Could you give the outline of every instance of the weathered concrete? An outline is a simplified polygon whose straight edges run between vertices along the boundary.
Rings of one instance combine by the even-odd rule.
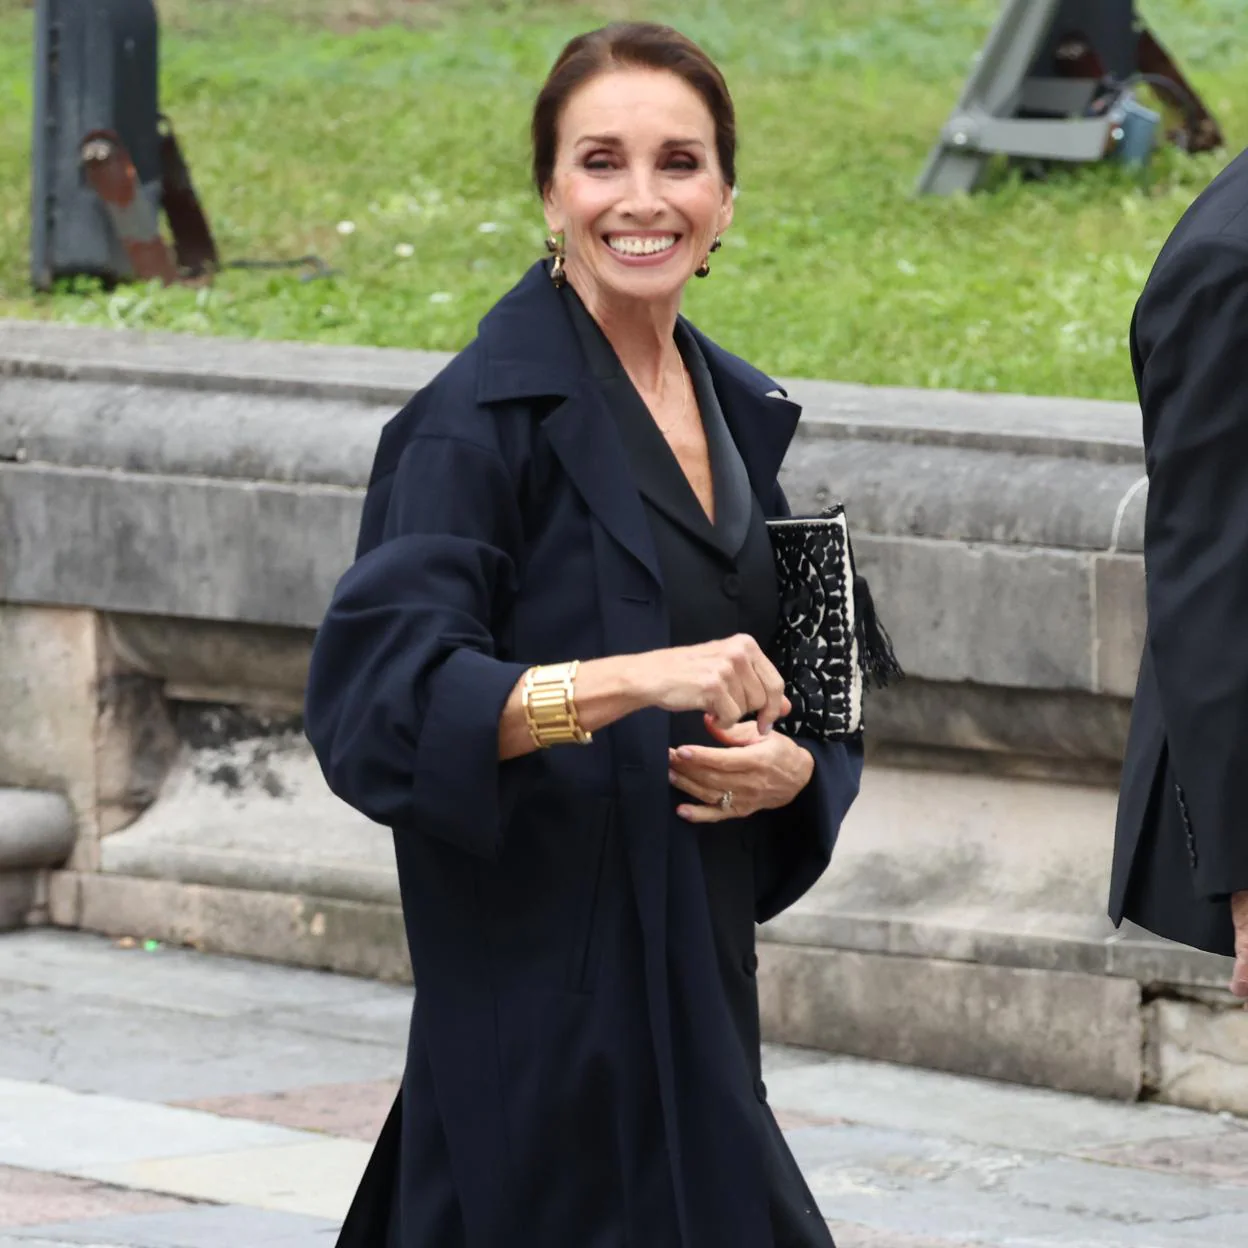
[[[839,499],[849,506],[858,555],[912,679],[870,701],[872,769],[825,881],[764,931],[764,1014],[772,1034],[1116,1095],[1213,1096],[1238,1074],[1237,1058],[1195,1069],[1174,1032],[1186,1009],[1220,1008],[1223,963],[1130,932],[1114,933],[1103,917],[1113,795],[1143,634],[1143,488],[1138,411],[1130,405],[790,383],[806,414],[782,475],[799,512]],[[350,561],[364,485],[380,425],[447,357],[430,354],[204,340],[0,323],[0,725],[0,783],[42,787],[69,795],[80,831],[70,867],[50,878],[47,901],[56,922],[394,978],[408,974],[388,836],[328,796],[296,728],[311,639],[337,577]],[[1075,1041],[1099,1026],[1098,1058],[1082,1062]],[[926,1028],[907,1025],[904,999],[925,1003]],[[964,1042],[973,1021],[983,1043]]]

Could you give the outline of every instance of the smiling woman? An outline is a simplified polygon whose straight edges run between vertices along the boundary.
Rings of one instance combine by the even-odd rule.
[[[483,319],[476,339],[384,430],[365,507],[357,564],[343,576],[317,640],[308,683],[306,728],[333,790],[393,830],[417,995],[403,1088],[342,1232],[339,1248],[619,1248],[828,1248],[826,1226],[769,1109],[761,1076],[754,926],[792,903],[819,877],[858,785],[862,749],[771,731],[792,708],[766,651],[780,611],[766,516],[788,513],[776,476],[799,414],[769,377],[719,348],[680,316],[681,296],[732,222],[735,137],[732,102],[720,72],[691,41],[664,26],[624,24],[589,33],[568,45],[538,98],[533,121],[534,168],[554,251]]]

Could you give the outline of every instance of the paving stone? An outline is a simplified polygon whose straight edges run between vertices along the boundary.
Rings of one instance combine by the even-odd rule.
[[[267,1148],[238,1148],[218,1153],[92,1166],[90,1176],[107,1182],[217,1202],[340,1220],[344,1219],[372,1150],[371,1145],[353,1140],[322,1138],[309,1143]]]
[[[1216,1116],[1168,1106],[1132,1104],[1081,1097],[982,1079],[946,1076],[937,1072],[863,1060],[831,1057],[807,1051],[804,1062],[770,1068],[775,1049],[769,1046],[764,1049],[765,1079],[773,1108],[1005,1147],[1061,1152],[1161,1138],[1222,1135],[1231,1128]]]
[[[982,1244],[973,1244],[969,1241],[956,1241],[942,1238],[937,1239],[926,1236],[916,1236],[881,1230],[872,1227],[829,1220],[828,1225],[835,1239],[837,1248],[982,1248]]]
[[[1208,1137],[1165,1139],[1092,1150],[1082,1154],[1087,1158],[1116,1165],[1180,1175],[1225,1184],[1248,1186],[1248,1129],[1240,1129]]]
[[[175,1210],[185,1207],[185,1202],[175,1197],[108,1186],[92,1181],[0,1165],[0,1227],[38,1226],[53,1222]]]
[[[359,1025],[359,1038],[349,1037],[348,1011],[292,1015],[278,1007],[268,1015],[259,1007],[232,1017],[198,1014],[180,1006],[139,1005],[127,1001],[51,991],[44,987],[0,987],[0,1071],[28,1081],[49,1081],[74,1090],[161,1101],[181,1101],[219,1096],[273,1092],[310,1085],[373,1080],[401,1076],[407,1023],[392,1028],[396,1038],[387,1041],[370,1034],[367,1020]],[[362,1016],[370,1002],[360,1005]]]
[[[240,1118],[367,1141],[376,1140],[400,1086],[398,1080],[347,1084],[322,1085],[269,1094],[214,1098],[181,1103],[186,1107],[228,1117]]]
[[[51,1224],[19,1234],[10,1242],[19,1248],[33,1248],[50,1243],[81,1248],[85,1245],[123,1245],[127,1248],[309,1248],[332,1248],[338,1232],[338,1223],[315,1218],[240,1207],[202,1206],[182,1211]]]
[[[234,1150],[300,1145],[317,1137],[280,1127],[220,1118],[209,1114],[112,1097],[86,1095],[43,1084],[0,1079],[0,1164],[88,1177],[113,1183],[111,1175],[87,1172],[111,1165],[217,1153]]]

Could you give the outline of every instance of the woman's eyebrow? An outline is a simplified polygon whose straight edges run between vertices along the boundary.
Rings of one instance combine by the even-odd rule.
[[[587,144],[599,147],[618,147],[623,146],[623,141],[619,135],[606,134],[582,136],[576,140],[578,146]],[[699,139],[695,137],[673,138],[665,140],[660,146],[663,150],[677,148],[688,148],[692,147],[705,148],[705,144]]]

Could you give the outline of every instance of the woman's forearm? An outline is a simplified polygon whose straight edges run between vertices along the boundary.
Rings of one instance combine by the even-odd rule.
[[[622,655],[582,662],[578,669],[575,684],[575,704],[577,717],[582,728],[590,734],[652,703],[642,677],[642,655]],[[505,761],[537,750],[528,726],[522,702],[523,678],[511,691],[500,717],[499,740],[499,758]]]

